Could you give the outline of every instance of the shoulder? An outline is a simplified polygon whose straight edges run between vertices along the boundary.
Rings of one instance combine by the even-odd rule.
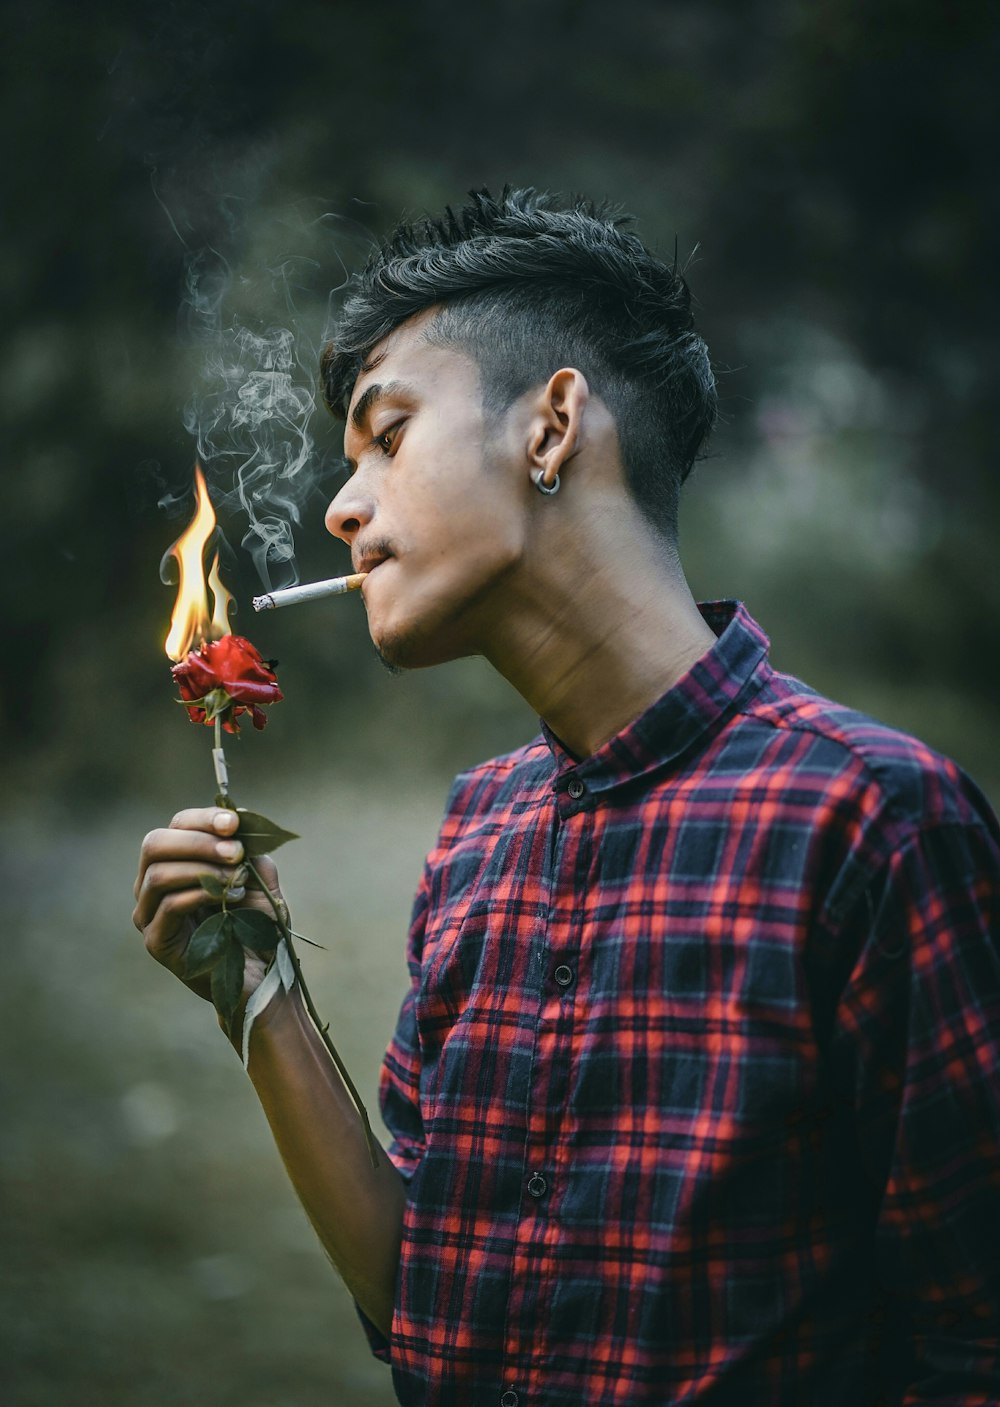
[[[445,834],[496,815],[537,802],[550,790],[553,770],[552,755],[543,737],[539,736],[516,750],[487,760],[457,775],[452,784],[446,805],[444,827]]]
[[[1000,827],[988,800],[969,776],[952,760],[918,738],[820,694],[796,678],[770,671],[762,687],[742,705],[733,730],[734,744],[746,767],[759,826],[773,815],[780,831],[803,838],[816,914],[826,931],[840,931],[855,912],[865,933],[865,915],[890,881],[901,882],[907,856],[914,874],[924,865],[925,895],[969,893],[969,874],[983,862],[991,875],[1000,875]]]
[[[773,748],[794,748],[798,772],[853,803],[861,813],[881,819],[886,826],[901,833],[930,826],[982,824],[993,830],[997,824],[989,804],[973,781],[955,762],[910,734],[825,697],[793,677],[775,672],[743,711],[744,723],[771,735]]]

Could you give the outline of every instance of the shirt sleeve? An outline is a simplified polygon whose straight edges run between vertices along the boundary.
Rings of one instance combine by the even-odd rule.
[[[425,1145],[423,1124],[420,1109],[420,1053],[415,1011],[420,978],[422,945],[431,888],[429,862],[425,867],[415,898],[407,946],[407,960],[410,982],[402,1003],[395,1030],[383,1062],[380,1084],[380,1105],[383,1121],[391,1136],[388,1152],[391,1161],[408,1184],[422,1159]],[[390,1362],[389,1341],[358,1307],[358,1313],[374,1355],[382,1361]]]
[[[987,825],[943,824],[925,829],[898,850],[861,898],[858,919],[867,925],[868,937],[841,997],[836,1019],[835,1050],[854,1105],[860,1157],[875,1209],[876,1267],[894,1343],[883,1356],[901,1403],[970,1407],[1000,1402],[1000,892],[1000,847]]]

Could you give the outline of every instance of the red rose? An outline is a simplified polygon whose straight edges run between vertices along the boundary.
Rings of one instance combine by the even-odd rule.
[[[239,726],[235,719],[242,713],[250,713],[255,728],[263,729],[268,719],[261,706],[279,701],[283,698],[274,673],[249,641],[236,635],[228,635],[217,640],[204,642],[171,669],[192,722],[212,724],[218,716],[227,732],[238,733]]]

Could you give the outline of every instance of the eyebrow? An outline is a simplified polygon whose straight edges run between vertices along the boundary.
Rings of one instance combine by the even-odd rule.
[[[395,395],[412,394],[409,387],[397,380],[383,384],[374,382],[366,388],[359,398],[350,414],[351,425],[360,432],[373,407],[380,401]]]

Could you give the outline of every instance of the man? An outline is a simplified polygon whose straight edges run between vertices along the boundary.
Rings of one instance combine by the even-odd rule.
[[[521,193],[478,194],[459,215],[395,233],[361,273],[323,367],[329,404],[346,418],[345,448],[353,473],[328,509],[327,526],[352,546],[375,646],[392,667],[415,668],[474,653],[485,655],[545,720],[540,739],[458,778],[416,899],[408,952],[412,981],[383,1070],[383,1111],[394,1142],[374,1174],[354,1109],[294,991],[270,1003],[254,1025],[250,1071],[300,1199],[357,1301],[404,1404],[768,1404],[983,1403],[1000,1401],[1000,1177],[996,1073],[1000,1060],[1000,846],[990,807],[952,762],[772,671],[763,632],[735,602],[696,607],[677,558],[676,495],[714,419],[715,395],[705,346],[692,328],[687,285],[609,212]],[[189,810],[144,842],[134,918],[154,956],[178,973],[206,868],[230,876],[241,855],[228,813]]]

